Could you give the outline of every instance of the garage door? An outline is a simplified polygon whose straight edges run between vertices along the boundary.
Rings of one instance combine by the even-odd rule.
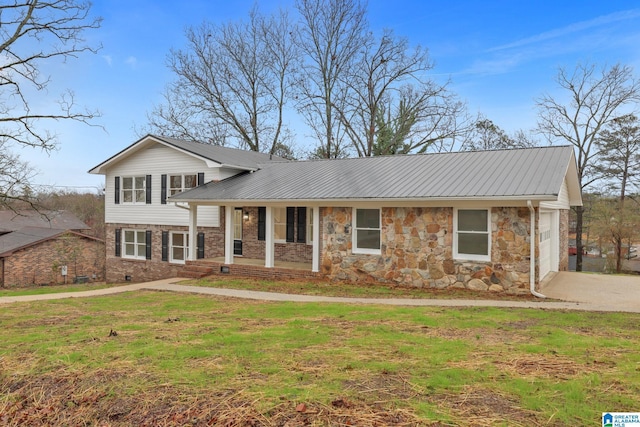
[[[542,280],[549,271],[551,271],[551,234],[552,214],[548,212],[541,212],[539,220],[539,271],[540,273],[539,280]]]

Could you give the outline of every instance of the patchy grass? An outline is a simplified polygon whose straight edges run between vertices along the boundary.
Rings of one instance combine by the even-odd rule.
[[[73,284],[65,285],[41,285],[43,286],[34,285],[6,288],[0,288],[0,297],[11,296],[33,295],[50,294],[72,292],[78,292],[113,287],[119,284],[106,284],[101,282],[99,283]]]
[[[159,292],[139,292],[92,298],[13,304],[4,306],[0,324],[0,425],[137,425],[310,426],[339,425],[399,426],[496,425],[523,426],[598,424],[602,411],[636,411],[640,404],[640,355],[637,351],[639,314],[569,312],[525,309],[402,307],[326,304],[271,303]]]
[[[465,289],[450,288],[448,289],[420,288],[401,286],[395,286],[391,284],[367,283],[362,284],[345,282],[336,283],[322,280],[314,281],[293,280],[285,281],[275,281],[247,278],[209,276],[201,279],[185,281],[181,283],[196,286],[241,289],[294,294],[333,296],[340,297],[379,298],[465,299],[493,299],[527,301],[540,301],[525,290],[521,295],[504,293],[472,291]]]

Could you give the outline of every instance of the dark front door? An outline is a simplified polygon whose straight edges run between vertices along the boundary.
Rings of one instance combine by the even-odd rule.
[[[242,255],[242,241],[243,211],[241,208],[236,208],[234,211],[234,255]]]

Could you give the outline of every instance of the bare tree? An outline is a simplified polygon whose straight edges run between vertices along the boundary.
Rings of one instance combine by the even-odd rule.
[[[537,146],[537,141],[530,138],[524,131],[520,130],[514,134],[510,135],[492,121],[481,115],[478,118],[475,122],[469,129],[461,146],[461,150],[470,151],[516,148],[525,148]]]
[[[218,25],[207,23],[186,30],[188,46],[185,50],[172,50],[168,59],[170,69],[177,75],[177,80],[168,87],[165,95],[166,103],[156,107],[148,117],[151,129],[167,135],[219,145],[229,144],[255,151],[274,153],[277,147],[285,145],[289,135],[284,126],[285,106],[291,91],[291,77],[297,58],[295,46],[292,42],[293,28],[286,13],[269,17],[262,16],[255,7],[250,13],[248,21]]]
[[[99,28],[101,19],[90,17],[90,3],[73,0],[15,0],[0,4],[0,98],[0,163],[2,167],[0,176],[4,175],[0,184],[0,206],[16,197],[15,185],[27,185],[31,174],[17,166],[21,161],[9,151],[17,147],[34,147],[50,151],[57,145],[57,136],[46,129],[45,123],[62,120],[74,120],[86,123],[97,116],[98,112],[80,109],[76,106],[73,92],[69,90],[58,99],[58,109],[47,110],[40,107],[42,96],[47,97],[46,91],[51,80],[50,76],[42,73],[43,66],[47,63],[58,60],[65,61],[84,52],[96,52],[97,48],[90,47],[83,38],[84,30]]]
[[[618,190],[618,205],[614,217],[613,225],[610,229],[610,235],[614,244],[616,260],[616,272],[621,272],[622,244],[624,239],[635,226],[629,219],[629,211],[626,207],[625,201],[628,190],[632,185],[637,185],[640,174],[640,123],[635,115],[629,114],[612,119],[600,133],[596,141],[601,154],[599,161],[595,166],[596,171],[606,179],[614,190]]]
[[[296,7],[302,17],[302,21],[296,41],[305,56],[298,82],[299,96],[297,106],[320,143],[314,154],[329,158],[341,157],[345,155],[345,130],[340,119],[338,112],[343,111],[348,89],[343,82],[351,75],[355,60],[359,55],[364,45],[366,24],[366,10],[359,0],[296,0]]]
[[[576,148],[579,181],[582,189],[593,183],[597,178],[593,167],[599,153],[596,141],[599,133],[616,115],[624,107],[640,100],[640,83],[634,78],[631,67],[619,65],[597,69],[595,65],[579,65],[571,72],[561,67],[556,79],[560,88],[564,90],[569,99],[557,98],[547,94],[536,100],[539,112],[538,130],[552,143],[559,141],[571,143]],[[577,252],[576,271],[582,271],[582,256],[583,208],[579,206],[576,209],[576,240]]]
[[[411,50],[407,39],[396,37],[391,30],[386,30],[378,41],[371,33],[363,38],[363,45],[354,62],[351,72],[341,77],[346,91],[345,102],[336,108],[346,133],[359,156],[407,153],[411,151],[426,151],[434,141],[453,137],[458,130],[449,114],[458,115],[464,108],[447,89],[445,85],[440,85],[428,78],[427,74],[433,67],[427,51],[419,46]],[[382,140],[376,140],[382,135]]]

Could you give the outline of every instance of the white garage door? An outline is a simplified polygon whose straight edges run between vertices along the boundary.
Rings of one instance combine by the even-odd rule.
[[[539,220],[539,271],[540,273],[539,280],[542,280],[549,271],[551,271],[551,241],[552,241],[551,237],[552,233],[551,229],[552,219],[552,214],[548,212],[541,212]]]

